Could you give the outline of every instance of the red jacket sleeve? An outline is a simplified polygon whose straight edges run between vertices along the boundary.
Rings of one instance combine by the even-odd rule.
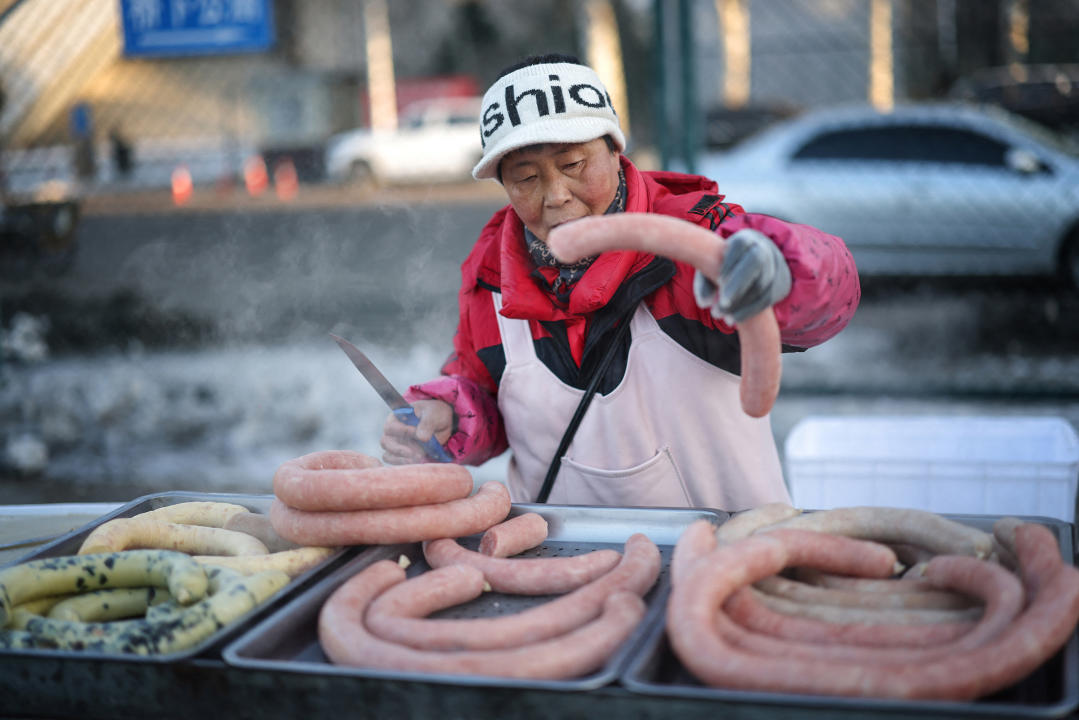
[[[485,311],[494,312],[490,298],[482,299],[474,296],[478,293],[489,294],[487,291],[472,285],[460,292],[460,310],[458,327],[454,339],[454,352],[443,366],[441,377],[409,388],[404,397],[411,402],[418,399],[440,399],[453,406],[457,422],[457,429],[444,446],[458,464],[480,465],[505,451],[508,446],[503,422],[497,406],[497,385],[478,355],[472,320],[472,313]]]
[[[820,344],[834,336],[849,323],[860,301],[860,284],[854,260],[844,242],[839,238],[810,226],[782,221],[766,215],[748,213],[728,217],[716,230],[725,238],[744,228],[753,228],[770,237],[783,254],[792,275],[792,287],[787,297],[774,306],[782,342],[797,347],[808,348]]]

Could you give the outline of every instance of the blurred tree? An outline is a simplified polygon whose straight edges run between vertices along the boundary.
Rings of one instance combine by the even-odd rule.
[[[463,32],[464,39],[474,47],[481,47],[490,45],[497,42],[498,36],[497,30],[491,21],[482,2],[478,0],[467,0],[459,5],[457,11],[459,25]]]
[[[475,76],[480,75],[484,56],[482,50],[491,48],[499,42],[499,34],[484,5],[480,0],[465,0],[455,4],[452,13],[450,32],[443,37],[436,53],[435,65],[443,74],[465,74]]]

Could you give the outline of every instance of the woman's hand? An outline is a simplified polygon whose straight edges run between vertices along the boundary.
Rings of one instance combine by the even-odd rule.
[[[455,420],[453,406],[441,400],[429,399],[416,401],[411,404],[419,420],[418,426],[410,426],[400,421],[396,415],[391,412],[386,420],[380,444],[383,449],[382,462],[394,465],[421,463],[430,460],[422,445],[433,436],[443,445],[454,432]]]
[[[790,271],[781,252],[772,240],[755,229],[745,228],[728,237],[719,274],[718,281],[714,281],[699,270],[695,273],[694,282],[695,299],[699,307],[709,307],[714,317],[722,318],[730,324],[741,323],[782,300],[790,293],[792,281]]]

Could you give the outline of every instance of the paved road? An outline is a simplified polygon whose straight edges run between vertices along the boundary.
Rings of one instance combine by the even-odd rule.
[[[56,353],[89,351],[133,338],[148,347],[266,343],[322,338],[332,329],[403,347],[416,341],[447,342],[453,331],[459,267],[479,228],[503,201],[497,186],[475,184],[353,193],[327,186],[308,189],[300,202],[285,205],[267,200],[203,198],[200,204],[175,212],[163,194],[134,199],[100,198],[89,204],[79,233],[80,252],[70,272],[32,284],[0,286],[6,314],[19,309],[51,315],[50,341]],[[1079,377],[1070,377],[1068,360],[1079,353],[1079,296],[1052,287],[1001,281],[902,283],[867,280],[862,304],[852,324],[837,341],[792,363],[812,368],[811,381],[819,388],[841,391],[923,393],[1000,391],[1058,395],[1079,391]]]
[[[435,198],[417,191],[381,192],[356,196],[335,195],[297,205],[238,203],[231,207],[208,205],[176,212],[151,204],[131,213],[115,200],[90,206],[80,228],[78,260],[72,270],[48,283],[48,291],[70,295],[73,300],[102,301],[126,288],[160,314],[209,321],[224,338],[236,341],[270,342],[300,335],[322,334],[335,326],[377,333],[381,340],[401,328],[421,333],[452,332],[453,308],[460,264],[480,227],[500,204],[487,188],[462,196],[460,189],[442,189]]]

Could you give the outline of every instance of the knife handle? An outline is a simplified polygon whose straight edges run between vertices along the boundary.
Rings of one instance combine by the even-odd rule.
[[[428,455],[432,458],[441,462],[453,462],[453,458],[449,454],[433,435],[427,442],[423,444]],[[419,419],[412,407],[406,407],[393,410],[394,414],[404,423],[411,426],[418,426]]]

